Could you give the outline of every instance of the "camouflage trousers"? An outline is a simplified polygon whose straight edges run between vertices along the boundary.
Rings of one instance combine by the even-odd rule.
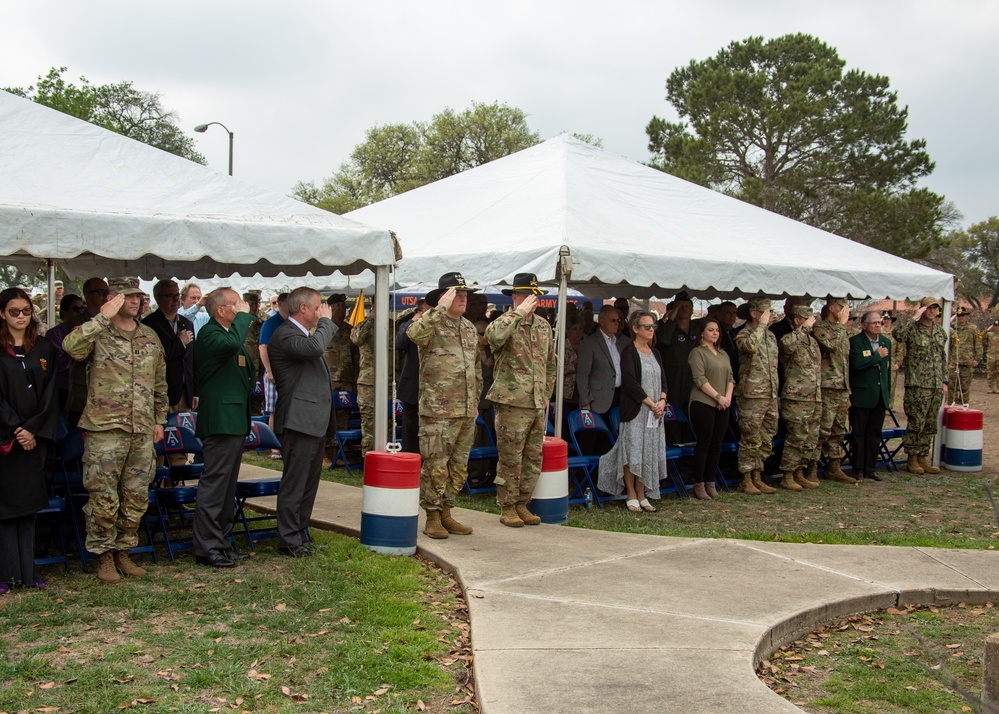
[[[768,398],[751,398],[737,397],[740,434],[738,457],[738,469],[740,473],[746,473],[763,468],[764,461],[772,454],[772,442],[777,430],[778,416],[777,400]]]
[[[464,486],[467,476],[469,454],[475,433],[475,420],[471,418],[437,418],[421,416],[419,422],[419,441],[422,460],[420,486],[420,506],[425,510],[439,510],[444,506],[453,507],[455,496]]]
[[[117,429],[111,431],[87,432],[83,462],[83,483],[90,497],[83,509],[86,519],[86,549],[95,554],[118,550],[127,550],[137,545],[139,524],[148,507],[148,488],[155,474],[153,434],[134,434]]]
[[[990,354],[987,358],[987,379],[990,392],[999,392],[999,354],[993,355]]]
[[[838,389],[822,389],[822,402],[821,419],[818,436],[818,447],[824,455],[831,459],[841,459],[845,457],[844,439],[848,422],[849,391]]]
[[[889,396],[889,401],[887,405],[888,409],[894,411],[895,405],[896,389],[899,379],[899,371],[892,368],[891,374]]]
[[[970,404],[970,397],[971,387],[973,380],[973,366],[969,364],[963,364],[958,366],[954,365],[949,365],[948,370],[948,385],[950,401],[959,404]]]
[[[357,403],[361,418],[361,430],[362,436],[361,447],[362,455],[365,455],[374,448],[374,389],[374,385],[359,385],[357,387]]]
[[[818,461],[819,455],[818,439],[822,407],[820,402],[812,401],[781,399],[781,416],[785,423],[787,429],[781,463],[781,470],[787,472],[800,468],[807,469],[810,462]]]
[[[505,498],[501,500],[497,488],[497,502],[500,507],[530,502],[541,471],[543,444],[546,425],[546,410],[515,407],[495,403],[495,420],[498,461],[495,485],[505,487]]]
[[[943,397],[942,390],[906,385],[903,404],[907,420],[906,432],[904,436],[902,445],[909,457],[916,456],[929,456],[932,445],[933,439],[937,432],[937,420]]]

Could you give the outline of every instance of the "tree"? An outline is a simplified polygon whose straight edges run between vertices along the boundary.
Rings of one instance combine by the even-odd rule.
[[[960,259],[951,271],[958,278],[958,294],[966,298],[980,310],[988,311],[999,303],[999,217],[993,216],[988,219],[970,226],[966,231],[959,231],[952,234],[950,243],[960,252]],[[988,304],[983,304],[981,299],[988,295]]]
[[[292,195],[305,202],[341,214],[458,173],[536,144],[540,141],[539,135],[529,130],[524,111],[496,102],[489,104],[473,102],[472,107],[460,113],[448,108],[432,117],[430,121],[376,126],[368,130],[364,141],[353,149],[349,160],[319,187],[313,182],[297,182]]]
[[[51,68],[45,77],[39,76],[37,84],[26,88],[4,88],[9,92],[103,127],[107,129],[201,164],[206,164],[204,157],[194,149],[194,139],[185,135],[176,124],[178,118],[175,112],[163,110],[160,94],[138,90],[129,82],[95,86],[82,76],[79,87],[62,79],[67,67]]]
[[[920,258],[941,244],[948,214],[944,198],[915,184],[934,169],[923,140],[906,141],[908,108],[900,107],[886,77],[855,70],[844,71],[844,63],[834,48],[809,35],[793,34],[766,41],[761,36],[730,44],[714,57],[675,69],[667,81],[667,98],[684,121],[673,123],[654,116],[646,128],[654,167],[806,223],[905,257]]]

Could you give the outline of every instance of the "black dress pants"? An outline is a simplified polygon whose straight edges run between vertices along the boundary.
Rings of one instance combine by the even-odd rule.
[[[868,408],[850,407],[850,413],[853,447],[853,469],[855,474],[869,475],[875,472],[882,434],[884,418],[886,409],[882,398],[879,396],[878,404],[874,407]]]

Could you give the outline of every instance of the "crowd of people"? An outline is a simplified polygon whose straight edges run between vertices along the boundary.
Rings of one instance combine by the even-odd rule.
[[[226,287],[203,294],[198,285],[162,280],[152,288],[155,309],[135,278],[89,279],[80,295],[56,293],[60,323],[46,333],[28,292],[13,287],[0,294],[0,483],[7,496],[0,505],[0,594],[17,584],[45,587],[33,564],[35,513],[44,506],[59,422],[87,433],[84,465],[86,548],[98,557],[97,575],[103,583],[146,574],[130,559],[156,467],[153,444],[162,439],[168,413],[197,410],[196,434],[204,444],[204,472],[199,481],[194,520],[194,551],[198,564],[230,569],[243,557],[231,540],[237,474],[252,413],[263,411],[282,444],[271,457],[285,461],[277,508],[280,553],[295,558],[313,554],[306,532],[325,458],[335,460],[334,431],[346,428],[348,413],[334,408],[333,394],[355,392],[362,425],[361,455],[374,446],[374,318],[348,322],[346,294],[327,296],[307,287],[272,296],[265,310],[258,290],[240,294]],[[981,335],[964,308],[957,309],[950,341],[939,323],[941,301],[924,297],[911,320],[894,327],[891,312],[864,311],[852,328],[848,300],[830,296],[817,315],[803,299],[788,298],[778,321],[767,298],[712,304],[704,317],[695,317],[691,297],[681,291],[660,317],[620,299],[595,311],[591,302],[567,306],[562,393],[564,413],[581,410],[614,422],[618,439],[601,454],[597,484],[604,493],[624,496],[628,510],[653,512],[667,473],[665,444],[696,441],[690,477],[695,501],[714,500],[722,442],[738,439],[739,492],[754,496],[776,492],[763,477],[768,464],[780,469],[780,487],[793,491],[820,487],[820,462],[826,479],[853,484],[864,478],[878,480],[877,463],[885,412],[894,406],[896,376],[904,369],[907,467],[914,474],[938,472],[929,460],[939,406],[949,388],[958,403],[969,401],[974,368],[987,361],[989,391],[999,392],[999,319]],[[455,498],[469,477],[469,451],[482,435],[479,417],[495,428],[498,457],[494,480],[501,524],[514,528],[541,523],[529,507],[540,474],[543,443],[557,376],[554,311],[539,307],[537,276],[519,273],[508,290],[512,309],[489,311],[486,299],[457,272],[448,272],[418,305],[395,319],[396,395],[402,406],[402,448],[422,455],[420,505],[427,515],[425,533],[434,539],[473,533],[452,514]],[[846,430],[851,430],[850,475],[843,470]]]

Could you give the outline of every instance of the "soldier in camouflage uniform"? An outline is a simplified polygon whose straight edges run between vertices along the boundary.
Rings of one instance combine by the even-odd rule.
[[[856,485],[857,480],[845,474],[841,469],[841,460],[845,456],[844,439],[848,422],[849,394],[849,339],[847,323],[850,317],[848,300],[829,297],[826,303],[826,316],[812,328],[812,336],[818,342],[822,352],[822,410],[818,446],[829,461],[826,477],[830,480]],[[808,479],[817,481],[817,474],[810,470]]]
[[[947,337],[942,327],[935,322],[941,311],[941,302],[935,298],[925,296],[916,311],[913,321],[895,326],[894,337],[905,346],[907,353],[905,379],[904,408],[907,419],[906,433],[902,441],[908,457],[908,469],[912,474],[939,473],[939,468],[931,464],[928,457],[937,428],[938,413],[947,391]]]
[[[88,396],[79,426],[88,432],[84,458],[84,484],[91,497],[84,508],[87,532],[86,549],[99,555],[98,576],[102,582],[111,583],[120,580],[116,568],[129,577],[146,574],[128,558],[128,550],[138,544],[138,523],[148,507],[148,487],[154,476],[154,443],[163,439],[168,403],[165,356],[160,340],[152,329],[138,322],[142,293],[135,278],[118,278],[110,281],[109,288],[116,295],[101,307],[99,314],[66,336],[62,347],[73,360],[87,363],[89,378]]]
[[[251,290],[242,294],[242,299],[248,303],[253,320],[250,324],[246,339],[244,344],[250,356],[253,367],[254,380],[259,381],[263,376],[263,369],[260,357],[259,340],[260,330],[264,321],[270,316],[260,308],[261,294],[260,290]],[[251,414],[258,415],[263,413],[263,396],[262,392],[258,395],[251,395],[250,400]]]
[[[494,404],[499,458],[496,477],[497,501],[502,510],[501,523],[511,527],[540,524],[540,519],[527,509],[540,473],[549,398],[554,387],[557,371],[553,335],[550,324],[535,313],[537,296],[544,293],[538,288],[536,276],[529,273],[515,274],[513,288],[503,290],[504,294],[512,296],[514,308],[493,321],[486,329],[486,337],[494,357],[494,381],[486,398]]]
[[[787,429],[781,464],[783,478],[780,485],[788,490],[800,490],[820,487],[814,468],[819,457],[818,440],[822,409],[822,355],[818,342],[810,335],[816,319],[812,311],[807,305],[797,305],[792,308],[792,331],[781,339],[779,349],[784,375],[780,404],[781,415]]]
[[[357,403],[361,416],[362,440],[361,444],[362,456],[367,454],[373,448],[374,438],[374,309],[365,318],[352,329],[350,336],[351,342],[359,349],[359,367],[357,379]]]
[[[466,308],[467,294],[475,289],[467,287],[461,273],[448,273],[440,278],[439,287],[425,297],[432,309],[415,317],[405,333],[419,348],[419,440],[422,459],[420,505],[427,513],[424,534],[440,540],[451,534],[470,535],[473,529],[456,521],[451,513],[456,494],[463,488],[467,477],[469,455],[475,433],[475,423],[482,386],[482,373],[478,350],[478,335],[473,324],[462,316]]]
[[[331,294],[326,300],[332,310],[331,320],[338,328],[326,349],[324,358],[330,371],[331,391],[346,391],[353,392],[357,390],[357,379],[359,355],[359,348],[351,341],[352,327],[346,320],[346,294]],[[337,430],[347,429],[349,416],[348,410],[337,409]]]
[[[969,404],[974,368],[979,365],[983,357],[982,341],[977,325],[969,321],[970,309],[960,305],[955,312],[956,325],[951,328],[948,369],[948,382],[954,403]]]
[[[987,379],[990,393],[995,393],[999,392],[999,319],[997,319],[987,329],[985,339],[986,343],[984,349],[986,354],[987,366]]]
[[[776,338],[769,328],[771,312],[770,300],[763,298],[753,298],[748,301],[750,317],[736,336],[736,345],[739,352],[739,379],[735,389],[739,414],[740,436],[738,454],[738,468],[743,478],[737,490],[752,495],[776,492],[762,478],[763,465],[772,452],[772,442],[777,429],[778,366],[779,354]]]

